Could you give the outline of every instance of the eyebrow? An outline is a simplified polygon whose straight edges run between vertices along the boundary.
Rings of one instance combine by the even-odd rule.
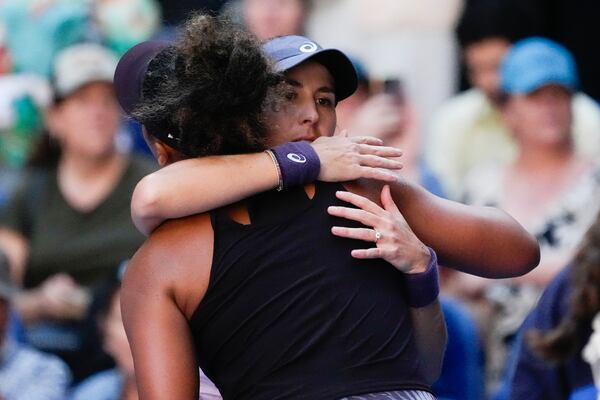
[[[323,86],[317,89],[317,93],[318,92],[330,93],[335,94],[335,90],[331,86],[327,85],[328,86]],[[301,88],[303,87],[302,83],[299,82],[290,78],[285,78],[286,82],[290,85],[297,88]]]

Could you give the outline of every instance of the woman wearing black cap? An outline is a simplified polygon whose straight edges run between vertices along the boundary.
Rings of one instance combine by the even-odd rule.
[[[348,192],[339,196],[362,206],[366,211],[338,207],[332,211],[371,224],[373,217],[386,225],[372,230],[356,224],[354,229],[335,231],[341,236],[367,235],[385,250],[353,250],[359,244],[330,234],[331,225],[345,223],[327,215],[327,207],[335,201],[335,193],[341,185],[318,183],[313,187],[271,192],[227,208],[167,223],[156,230],[132,261],[125,280],[122,304],[142,398],[192,398],[197,392],[195,350],[201,367],[216,383],[225,398],[275,399],[280,398],[333,399],[371,393],[395,399],[432,398],[428,386],[436,376],[445,334],[437,300],[435,255],[415,236],[391,201],[388,189],[383,192],[384,209]],[[310,131],[286,130],[298,138],[332,130],[335,126],[335,95],[339,90],[324,65],[310,61],[290,70],[283,85],[271,71],[253,41],[223,24],[201,16],[188,24],[185,36],[176,48],[160,52],[151,62],[144,81],[144,100],[133,114],[144,123],[154,150],[165,164],[183,158],[176,148],[191,156],[261,149],[294,138],[269,135],[263,127],[265,122],[281,129],[288,122],[281,116],[302,115],[313,121]],[[311,152],[303,144],[271,150],[284,181],[298,182],[292,163],[310,164]],[[166,81],[158,73],[170,60],[174,60],[174,77]],[[505,236],[516,242],[530,239],[521,231]],[[436,359],[427,359],[422,344],[427,341]],[[421,334],[423,327],[413,324],[428,323],[430,339]],[[352,189],[365,193],[371,189],[353,183]],[[303,105],[310,98],[312,113]],[[381,258],[359,262],[356,258],[376,258]],[[415,313],[428,317],[414,320]],[[309,178],[316,175],[301,168]]]

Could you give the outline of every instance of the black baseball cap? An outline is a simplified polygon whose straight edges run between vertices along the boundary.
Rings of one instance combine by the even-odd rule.
[[[350,96],[356,91],[358,83],[357,72],[351,61],[342,51],[335,49],[325,49],[315,42],[303,36],[293,35],[279,37],[269,40],[263,44],[263,49],[267,55],[275,62],[275,69],[279,72],[284,72],[308,60],[314,60],[326,67],[334,79],[335,83],[336,100],[340,101]]]
[[[141,98],[144,79],[149,65],[153,58],[166,48],[172,45],[172,42],[159,40],[150,40],[138,44],[129,49],[121,58],[117,65],[114,76],[114,86],[118,100],[123,110],[129,115],[135,109]]]
[[[121,58],[118,63],[115,71],[114,80],[114,86],[117,98],[123,110],[130,116],[133,111],[138,105],[142,97],[144,80],[146,76],[148,68],[153,59],[162,51],[173,45],[173,42],[158,40],[150,40],[138,44],[129,49]],[[185,154],[189,155],[176,135],[176,129],[169,125],[161,122],[156,126],[151,123],[145,123],[149,133],[172,147]]]

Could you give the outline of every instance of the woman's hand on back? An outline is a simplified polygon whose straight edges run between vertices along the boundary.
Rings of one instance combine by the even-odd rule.
[[[337,226],[332,227],[332,233],[337,236],[375,243],[375,247],[367,249],[356,249],[351,253],[354,258],[365,259],[382,258],[404,273],[419,273],[425,271],[430,261],[431,256],[428,249],[413,232],[392,199],[389,186],[385,185],[381,193],[381,199],[382,207],[366,198],[350,192],[340,191],[336,193],[336,197],[353,205],[358,208],[335,206],[328,207],[329,214],[335,216],[359,222],[366,226],[365,228],[352,228]]]
[[[318,179],[327,182],[338,182],[349,181],[361,178],[368,178],[386,182],[397,182],[396,171],[402,168],[402,163],[397,159],[403,154],[399,148],[384,146],[382,140],[374,137],[364,136],[349,137],[343,134],[330,137],[320,137],[311,144],[320,158],[321,168]]]

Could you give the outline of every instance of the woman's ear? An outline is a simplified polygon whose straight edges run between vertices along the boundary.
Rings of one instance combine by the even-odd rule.
[[[170,147],[159,141],[155,140],[153,144],[155,148],[154,150],[158,163],[160,167],[164,167],[172,162],[170,155]]]
[[[145,140],[150,148],[151,151],[155,157],[160,167],[163,167],[172,163],[180,160],[184,158],[180,153],[171,147],[159,140],[154,137],[148,133],[145,127],[143,127],[142,132]]]

